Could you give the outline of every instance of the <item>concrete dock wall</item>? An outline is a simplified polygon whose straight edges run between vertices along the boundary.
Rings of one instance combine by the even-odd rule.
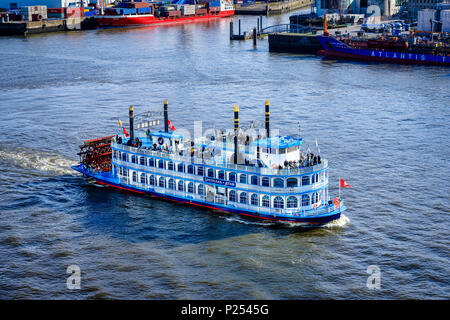
[[[267,3],[263,2],[250,5],[243,6],[239,4],[235,4],[235,14],[250,15],[266,15],[283,13],[302,8],[307,8],[311,6],[314,2],[314,0],[285,0],[287,1],[271,2]]]

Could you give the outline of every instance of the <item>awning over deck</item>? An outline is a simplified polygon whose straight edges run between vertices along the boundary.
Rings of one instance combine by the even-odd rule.
[[[271,137],[257,140],[252,143],[252,145],[259,146],[265,148],[279,149],[283,149],[291,147],[298,146],[302,144],[303,140],[302,138],[296,138],[289,136],[273,136],[275,137]]]

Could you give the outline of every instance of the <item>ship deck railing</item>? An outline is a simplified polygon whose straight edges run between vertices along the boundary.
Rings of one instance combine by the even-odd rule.
[[[113,142],[111,145],[114,149],[132,152],[138,155],[144,155],[162,158],[169,160],[197,164],[209,165],[221,169],[236,171],[242,171],[260,174],[261,175],[278,175],[282,176],[311,174],[312,173],[320,171],[328,167],[328,162],[326,159],[322,159],[320,163],[306,167],[296,168],[284,168],[280,169],[278,168],[260,167],[249,165],[240,164],[224,163],[224,156],[217,156],[210,159],[202,158],[197,156],[181,155],[171,152],[165,152],[142,148],[139,148]],[[215,161],[216,157],[219,161]]]
[[[245,210],[251,212],[256,212],[266,214],[274,215],[278,217],[306,217],[323,215],[331,213],[343,206],[343,201],[341,200],[340,206],[329,205],[325,200],[320,201],[316,204],[317,208],[313,208],[314,205],[302,206],[295,208],[280,208],[266,207],[258,205],[254,205],[247,203],[242,203],[238,201],[230,201],[223,195],[216,194],[212,200],[206,195],[200,195],[184,191],[140,183],[131,181],[130,177],[119,177],[119,184],[127,185],[146,191],[152,191],[158,193],[183,199],[187,201],[198,201],[225,207],[231,209]]]
[[[328,178],[324,178],[324,179],[314,183],[302,185],[295,187],[285,187],[281,188],[279,187],[256,185],[244,183],[240,183],[239,181],[234,181],[236,189],[250,192],[254,192],[277,195],[284,195],[286,196],[296,194],[308,193],[321,190],[328,186]],[[117,159],[113,159],[113,165],[134,169],[139,172],[143,172],[152,175],[161,175],[178,179],[182,179],[199,183],[205,183],[204,178],[208,178],[207,176],[175,171],[154,167],[128,162]],[[174,171],[174,175],[170,173]]]

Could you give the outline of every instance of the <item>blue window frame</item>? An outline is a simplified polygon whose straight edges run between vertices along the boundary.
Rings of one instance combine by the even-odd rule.
[[[280,188],[284,188],[284,180],[281,178],[275,178],[273,181],[273,187]]]
[[[174,190],[175,188],[175,182],[173,178],[171,178],[170,180],[169,178],[168,184],[168,188]]]
[[[258,176],[254,175],[252,175],[251,178],[251,184],[254,185],[259,185]]]
[[[269,187],[270,187],[270,178],[268,177],[262,177],[262,183],[261,181],[262,186]]]
[[[303,176],[302,179],[302,184],[303,186],[308,185],[310,185],[310,177],[308,174],[307,176]]]
[[[232,189],[229,193],[229,201],[232,202],[236,202],[236,192],[233,190]]]
[[[236,173],[232,172],[230,172],[229,175],[229,181],[233,181],[236,182]]]
[[[149,184],[154,186],[156,184],[155,181],[155,176],[153,175],[151,175],[149,180]]]
[[[140,183],[145,184],[147,184],[146,177],[147,177],[145,173],[142,173],[140,176]]]
[[[180,172],[184,172],[184,164],[183,163],[179,163],[177,166],[177,171]]]
[[[164,169],[164,160],[158,160],[158,167]]]
[[[174,169],[174,163],[172,161],[168,161],[168,165],[167,166],[168,170],[169,170],[173,171]]]
[[[263,196],[262,201],[262,206],[264,207],[268,207],[269,209],[270,205],[270,197],[268,195],[264,195],[266,196]]]
[[[187,170],[188,173],[190,174],[194,174],[194,166],[192,165],[188,165]]]
[[[131,158],[131,162],[137,164],[137,159],[136,155],[132,155]]]
[[[309,206],[310,204],[310,199],[309,195],[305,194],[303,195],[302,196],[302,206]]]
[[[287,208],[297,208],[298,206],[298,201],[296,197],[294,196],[289,196],[287,199]]]
[[[223,170],[219,170],[218,173],[218,179],[224,180],[225,178],[225,172]]]
[[[210,168],[207,170],[207,173],[208,177],[214,178],[215,176],[215,174],[214,169]]]
[[[180,180],[178,183],[178,190],[180,191],[184,191],[184,181]]]
[[[141,157],[143,156],[139,157],[140,166],[141,165],[145,165],[145,157]]]
[[[319,195],[317,192],[312,194],[312,198],[311,199],[312,203],[317,203],[319,200]]]
[[[137,173],[135,172],[133,172],[132,178],[133,182],[137,182]]]
[[[241,192],[239,199],[239,202],[243,204],[247,204],[247,193],[245,192]]]
[[[197,175],[202,176],[204,176],[204,167],[200,166],[198,166],[197,169]]]
[[[204,186],[203,184],[199,184],[197,190],[198,195],[204,195]]]
[[[159,180],[159,187],[165,188],[165,179],[164,177],[160,177]]]
[[[286,182],[287,183],[287,187],[289,188],[293,188],[298,186],[298,182],[297,178],[288,178]]]
[[[193,182],[189,182],[188,185],[187,189],[188,193],[194,193],[194,184]]]
[[[274,199],[274,208],[282,208],[280,209],[284,208],[284,199],[280,196],[276,196]]]
[[[245,174],[240,174],[239,178],[239,182],[245,184],[247,183],[247,175]]]
[[[251,204],[257,206],[259,206],[259,195],[257,194],[252,194],[251,199]]]
[[[122,161],[127,161],[127,153],[122,153]]]
[[[152,157],[148,159],[148,162],[150,167],[154,167],[155,166],[155,162],[154,157],[153,159]]]

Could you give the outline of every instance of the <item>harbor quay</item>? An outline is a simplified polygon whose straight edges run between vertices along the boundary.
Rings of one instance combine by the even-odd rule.
[[[303,8],[309,8],[314,2],[314,0],[284,0],[280,1],[264,1],[244,2],[238,1],[235,5],[235,13],[238,15],[268,15],[285,13],[291,11]]]

